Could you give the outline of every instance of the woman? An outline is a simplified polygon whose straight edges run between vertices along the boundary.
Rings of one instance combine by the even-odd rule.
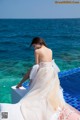
[[[54,60],[52,60],[52,50],[47,47],[46,43],[44,42],[44,40],[41,39],[41,38],[37,37],[33,39],[33,40],[30,46],[30,48],[32,46],[34,47],[35,51],[34,51],[34,54],[35,54],[35,65],[31,67],[31,68],[27,71],[27,73],[24,75],[23,79],[20,81],[20,83],[15,87],[18,88],[21,87],[23,82],[25,82],[29,78],[29,79],[32,79],[33,75],[35,76],[36,72],[35,71],[36,71],[36,68],[38,68],[39,67],[39,63],[40,61],[52,61],[53,64],[54,65],[54,67],[58,73],[60,70],[55,63]],[[40,51],[41,53],[40,54],[42,54],[42,56],[40,55],[41,58],[38,59],[38,52],[37,51]],[[50,56],[47,56],[48,53],[48,51],[51,55]],[[32,70],[32,68],[35,68]],[[34,74],[32,75],[32,73]],[[37,43],[35,44],[35,43]],[[44,58],[44,57],[46,57]],[[43,60],[43,59],[45,59]],[[41,49],[40,49],[41,48]],[[35,69],[35,70],[34,69]],[[32,71],[31,70],[32,70]],[[31,77],[32,76],[32,77]],[[31,80],[30,81],[31,81]]]
[[[6,104],[1,104],[1,109],[2,107],[9,112],[9,120],[80,120],[80,113],[75,109],[65,102],[63,95],[63,93],[62,89],[60,85],[60,83],[57,72],[58,72],[58,69],[54,69],[57,68],[53,66],[55,66],[52,62],[52,50],[48,48],[46,44],[42,38],[37,37],[33,39],[31,45],[29,46],[33,46],[35,50],[34,49],[35,59],[35,65],[31,68],[30,69],[19,84],[15,87],[18,88],[19,88],[26,79],[29,78],[31,79],[30,89],[28,93],[17,103],[12,105],[13,104],[9,104],[8,103],[6,108]],[[12,118],[10,113],[10,109],[11,109],[12,113],[18,113],[16,114],[15,115],[15,119]],[[34,70],[34,67],[36,64],[37,66]],[[9,109],[7,110],[7,106],[9,108]],[[19,113],[19,118],[17,117],[18,115]],[[15,108],[16,112],[14,110]],[[33,72],[34,74],[31,73]]]

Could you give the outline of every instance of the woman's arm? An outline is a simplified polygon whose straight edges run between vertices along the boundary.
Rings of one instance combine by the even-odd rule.
[[[32,69],[32,66],[24,76],[22,80],[20,82],[16,87],[17,88],[21,87],[23,82],[25,82],[29,77],[30,73]],[[38,64],[39,62],[39,53],[37,49],[35,51],[35,64]]]
[[[34,53],[35,57],[35,64],[38,64],[39,62],[39,50],[37,48]]]
[[[23,82],[27,81],[25,80],[29,78],[30,73],[32,69],[32,66],[24,76],[22,80],[20,82],[16,87],[17,88],[21,87]]]

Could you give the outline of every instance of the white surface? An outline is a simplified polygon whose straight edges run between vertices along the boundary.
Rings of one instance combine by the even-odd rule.
[[[0,105],[1,111],[0,109],[1,113],[3,112],[7,112],[8,113],[8,117],[5,119],[1,118],[0,120],[24,120],[23,116],[21,112],[20,107],[21,104],[20,103],[14,104],[5,103],[1,103]]]
[[[13,86],[12,85],[11,90],[12,94],[11,92],[12,98],[12,103],[16,103],[20,101],[19,100],[23,97],[24,97],[24,95],[29,91],[27,89],[22,86],[23,87],[17,88],[15,87],[17,86]]]
[[[16,88],[16,85],[11,87],[12,91],[12,95],[11,93],[12,97],[12,104],[6,103],[0,103],[0,111],[3,112],[7,112],[8,114],[8,118],[5,119],[1,118],[0,120],[2,119],[3,120],[24,120],[21,112],[20,107],[21,105],[19,101],[19,100],[29,91],[24,88],[25,87]]]

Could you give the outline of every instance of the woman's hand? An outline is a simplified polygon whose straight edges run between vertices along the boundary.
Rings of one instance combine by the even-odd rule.
[[[26,80],[27,79],[29,78],[30,73],[32,69],[32,66],[24,76],[23,78],[20,82],[16,87],[17,88],[21,87],[22,86],[22,82],[23,84]]]
[[[15,87],[18,88],[22,86],[22,84],[20,83]]]

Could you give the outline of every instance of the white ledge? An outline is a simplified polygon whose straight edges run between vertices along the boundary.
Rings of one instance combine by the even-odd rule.
[[[12,102],[13,104],[19,102],[20,99],[24,97],[24,95],[29,91],[27,89],[22,86],[18,88],[15,87],[17,86],[12,86],[11,88],[11,92]]]

